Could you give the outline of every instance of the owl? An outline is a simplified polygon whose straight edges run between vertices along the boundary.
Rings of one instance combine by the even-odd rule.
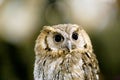
[[[99,67],[98,62],[96,58],[96,56],[93,52],[92,45],[89,37],[85,31],[82,27],[75,24],[60,24],[58,25],[48,26],[44,26],[38,37],[36,41],[34,50],[35,50],[35,57],[34,76],[34,80],[99,80]]]

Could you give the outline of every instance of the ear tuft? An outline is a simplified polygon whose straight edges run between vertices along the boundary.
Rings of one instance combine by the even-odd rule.
[[[55,29],[53,27],[49,26],[44,26],[43,28],[43,32],[44,31],[48,33],[51,32],[55,32]]]

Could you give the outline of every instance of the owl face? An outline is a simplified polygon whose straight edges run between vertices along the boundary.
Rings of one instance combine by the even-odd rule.
[[[54,51],[63,50],[71,52],[72,51],[75,49],[81,49],[88,48],[92,48],[90,40],[87,34],[86,33],[80,26],[71,24],[62,24],[58,25],[55,25],[51,27],[50,26],[46,26],[44,27],[42,33],[41,31],[39,38],[38,36],[37,42],[40,43],[36,46],[40,46],[45,49],[50,51],[50,50]]]

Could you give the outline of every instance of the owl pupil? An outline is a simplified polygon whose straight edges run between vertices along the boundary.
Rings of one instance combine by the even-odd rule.
[[[79,39],[78,38],[78,34],[74,32],[72,35],[72,38],[75,40]]]
[[[58,35],[55,35],[55,40],[56,42],[60,42],[62,40],[62,36],[60,34],[56,34]]]

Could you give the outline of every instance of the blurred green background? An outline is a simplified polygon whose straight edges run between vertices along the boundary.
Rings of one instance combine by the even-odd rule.
[[[33,72],[35,56],[34,52],[34,48],[35,40],[40,32],[41,28],[45,25],[50,25],[66,23],[72,23],[82,25],[87,32],[90,36],[94,49],[94,51],[97,56],[99,63],[101,71],[101,80],[120,80],[120,27],[120,0],[0,0],[0,80],[33,80]]]

